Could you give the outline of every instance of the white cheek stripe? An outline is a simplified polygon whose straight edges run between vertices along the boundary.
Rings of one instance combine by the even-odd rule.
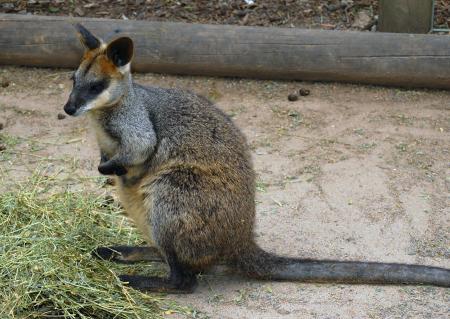
[[[108,90],[104,90],[102,93],[93,100],[89,102],[85,105],[80,108],[79,110],[83,113],[90,110],[100,108],[107,105],[110,101],[110,97],[111,97],[110,93]]]

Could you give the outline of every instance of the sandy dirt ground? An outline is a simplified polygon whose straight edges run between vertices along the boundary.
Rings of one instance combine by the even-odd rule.
[[[450,267],[450,92],[383,88],[353,85],[263,81],[153,75],[137,75],[136,80],[143,84],[191,89],[212,99],[232,117],[248,138],[258,176],[256,240],[266,249],[280,254],[301,257],[412,263]],[[430,287],[401,287],[263,282],[248,280],[218,268],[203,276],[195,294],[167,297],[196,310],[192,316],[201,318],[447,318],[450,310],[450,289]],[[46,174],[60,178],[62,188],[77,189],[84,184],[96,191],[114,192],[112,188],[102,188],[97,179],[98,151],[85,118],[58,119],[71,87],[68,70],[39,70],[15,68],[1,68],[0,81],[9,82],[7,87],[0,87],[0,122],[4,127],[1,131],[0,173],[6,188],[11,181],[22,180],[37,168],[45,169]],[[302,87],[311,90],[311,95],[289,103],[286,95]],[[181,318],[180,314],[167,314],[167,318]]]

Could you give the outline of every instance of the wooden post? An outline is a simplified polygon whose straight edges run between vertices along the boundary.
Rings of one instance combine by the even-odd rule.
[[[382,32],[409,33],[428,33],[432,27],[432,22],[433,0],[380,0],[379,19],[379,25],[378,30]]]
[[[135,43],[135,55],[132,65],[134,71],[197,75],[244,77],[248,78],[325,81],[335,81],[413,87],[445,88],[450,90],[450,41],[448,36],[414,34],[313,30],[290,28],[274,28],[194,24],[145,21],[58,17],[0,14],[0,64],[54,67],[77,67],[83,51],[72,23],[81,22],[90,30],[107,41],[123,35],[131,36]]]

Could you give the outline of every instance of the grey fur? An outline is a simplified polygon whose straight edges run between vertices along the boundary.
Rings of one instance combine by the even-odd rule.
[[[113,107],[98,111],[90,114],[92,120],[97,121],[109,136],[118,143],[115,149],[101,149],[101,153],[106,156],[107,161],[100,164],[99,171],[106,167],[114,170],[115,167],[126,167],[143,165],[152,155],[157,143],[157,138],[150,118],[149,111],[146,105],[145,97],[142,96],[130,82],[127,86],[124,85],[116,86],[123,89],[123,96],[119,103]]]
[[[125,167],[119,179],[118,190],[126,211],[166,260],[171,268],[170,276],[166,279],[135,276],[120,277],[138,289],[173,292],[190,292],[195,286],[195,275],[222,260],[250,276],[263,279],[339,282],[353,283],[428,284],[449,287],[450,283],[450,270],[424,266],[359,262],[315,261],[277,256],[263,250],[255,243],[253,233],[255,221],[255,176],[251,161],[251,156],[244,136],[228,117],[207,99],[187,91],[143,86],[133,83],[130,74],[126,73],[122,80],[113,82],[115,95],[120,97],[116,104],[90,112],[96,130],[101,151],[107,158],[110,166]],[[113,258],[111,251],[123,250],[122,260],[137,260],[142,251],[115,247],[114,249],[99,249],[96,255]]]

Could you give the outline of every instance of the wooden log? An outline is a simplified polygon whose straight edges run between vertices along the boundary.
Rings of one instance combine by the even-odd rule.
[[[280,28],[246,27],[222,25],[209,25],[121,20],[91,19],[76,19],[64,17],[46,17],[0,14],[0,64],[52,67],[66,67],[73,68],[78,65],[82,51],[71,22],[80,21],[93,32],[107,40],[120,35],[128,35],[134,39],[136,48],[133,66],[135,71],[199,75],[322,81],[338,81],[411,87],[450,88],[450,39],[446,36],[312,30]]]
[[[413,33],[428,33],[432,28],[433,4],[433,0],[380,0],[379,9],[379,15],[380,17],[378,29],[382,32]]]

